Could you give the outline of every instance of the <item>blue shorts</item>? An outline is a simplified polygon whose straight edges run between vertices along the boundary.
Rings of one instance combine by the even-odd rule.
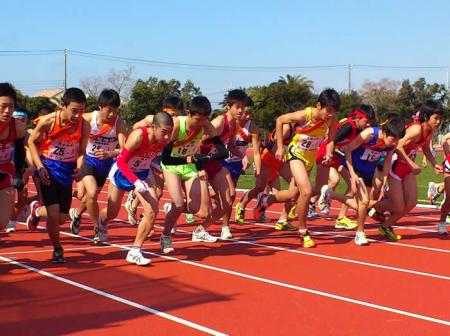
[[[111,158],[105,160],[101,160],[90,156],[86,156],[85,163],[82,169],[82,177],[87,176],[93,176],[96,180],[98,187],[102,187],[107,179],[109,172],[111,168],[115,161]]]
[[[52,160],[41,156],[41,160],[44,166],[47,170],[49,174],[52,181],[56,181],[59,184],[63,186],[72,186],[73,178],[74,171],[76,167],[76,162],[64,162]]]
[[[242,161],[222,161],[222,166],[230,171],[232,178],[235,180],[239,179],[239,178],[243,173],[243,166]]]
[[[110,180],[113,185],[120,190],[127,191],[134,189],[134,185],[121,173],[117,166],[117,164],[114,164],[111,169],[109,175]],[[144,181],[148,179],[150,174],[150,170],[147,169],[145,170],[133,173],[141,180]]]

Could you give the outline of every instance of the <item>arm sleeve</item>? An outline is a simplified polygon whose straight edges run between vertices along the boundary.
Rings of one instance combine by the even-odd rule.
[[[162,152],[162,163],[165,165],[178,165],[187,164],[187,161],[185,157],[175,157],[171,156],[171,154],[173,147],[173,141],[165,146]]]
[[[341,142],[345,139],[349,137],[352,131],[352,127],[349,123],[345,123],[336,131],[335,138],[335,144],[337,144]]]
[[[20,175],[24,173],[23,172],[25,164],[25,155],[26,157],[24,143],[24,138],[20,138],[15,140],[14,147],[14,161],[16,173],[16,175]]]
[[[132,171],[128,164],[128,162],[131,158],[132,157],[132,153],[127,150],[126,148],[122,148],[117,158],[117,165],[120,172],[125,176],[128,181],[134,184],[138,179],[138,178]]]

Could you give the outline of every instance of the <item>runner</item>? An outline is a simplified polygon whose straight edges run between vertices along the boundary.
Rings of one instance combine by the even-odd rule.
[[[86,98],[83,92],[77,88],[69,88],[64,93],[59,110],[40,118],[35,129],[30,136],[29,143],[29,148],[40,178],[40,184],[45,208],[32,209],[31,213],[27,221],[27,225],[31,230],[35,230],[40,216],[47,215],[47,230],[54,248],[52,261],[58,263],[65,262],[63,249],[60,242],[60,227],[67,219],[72,199],[72,181],[81,179],[81,171],[84,161],[85,150],[90,130],[89,123],[82,118],[86,105]]]

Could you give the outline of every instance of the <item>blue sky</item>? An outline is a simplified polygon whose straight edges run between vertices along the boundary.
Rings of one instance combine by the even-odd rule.
[[[361,1],[265,1],[201,1],[197,0],[183,1],[100,1],[17,1],[2,2],[2,32],[0,36],[0,50],[28,50],[67,49],[125,57],[180,63],[215,65],[263,67],[293,67],[325,65],[367,64],[401,66],[450,66],[450,26],[448,22],[450,1]],[[223,95],[218,92],[234,87],[268,84],[287,74],[304,76],[314,81],[316,91],[328,86],[345,91],[348,79],[347,68],[262,71],[210,71],[154,66],[130,63],[134,68],[134,77],[145,79],[152,75],[162,79],[176,78],[182,82],[190,78],[205,94],[214,93],[209,96],[212,101],[219,101]],[[28,95],[63,80],[63,55],[1,56],[1,81],[10,81]],[[414,80],[423,75],[429,82],[446,83],[446,69],[395,70],[355,67],[352,74],[352,86],[357,90],[365,79],[376,80],[386,77],[399,80],[409,78]],[[116,62],[69,55],[68,62],[68,86],[78,86],[82,78],[106,75],[110,69],[120,70],[126,68],[127,62]]]

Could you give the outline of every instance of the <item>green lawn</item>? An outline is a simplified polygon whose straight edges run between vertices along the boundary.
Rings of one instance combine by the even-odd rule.
[[[432,181],[435,182],[443,182],[443,175],[436,176],[432,168],[428,164],[427,168],[423,169],[420,175],[417,176],[418,186],[418,190],[419,200],[427,200],[427,192],[428,182]],[[253,169],[249,168],[246,173],[246,174],[241,176],[238,183],[238,188],[246,189],[253,188],[254,182]],[[421,165],[423,154],[418,154],[416,161],[419,165]],[[339,192],[343,192],[345,187],[343,182],[341,182],[337,190]],[[443,155],[441,152],[438,156],[438,163],[443,162]],[[315,178],[315,169],[313,169],[311,176],[313,182]],[[282,181],[283,188],[287,188],[287,186],[283,179],[281,179]]]

